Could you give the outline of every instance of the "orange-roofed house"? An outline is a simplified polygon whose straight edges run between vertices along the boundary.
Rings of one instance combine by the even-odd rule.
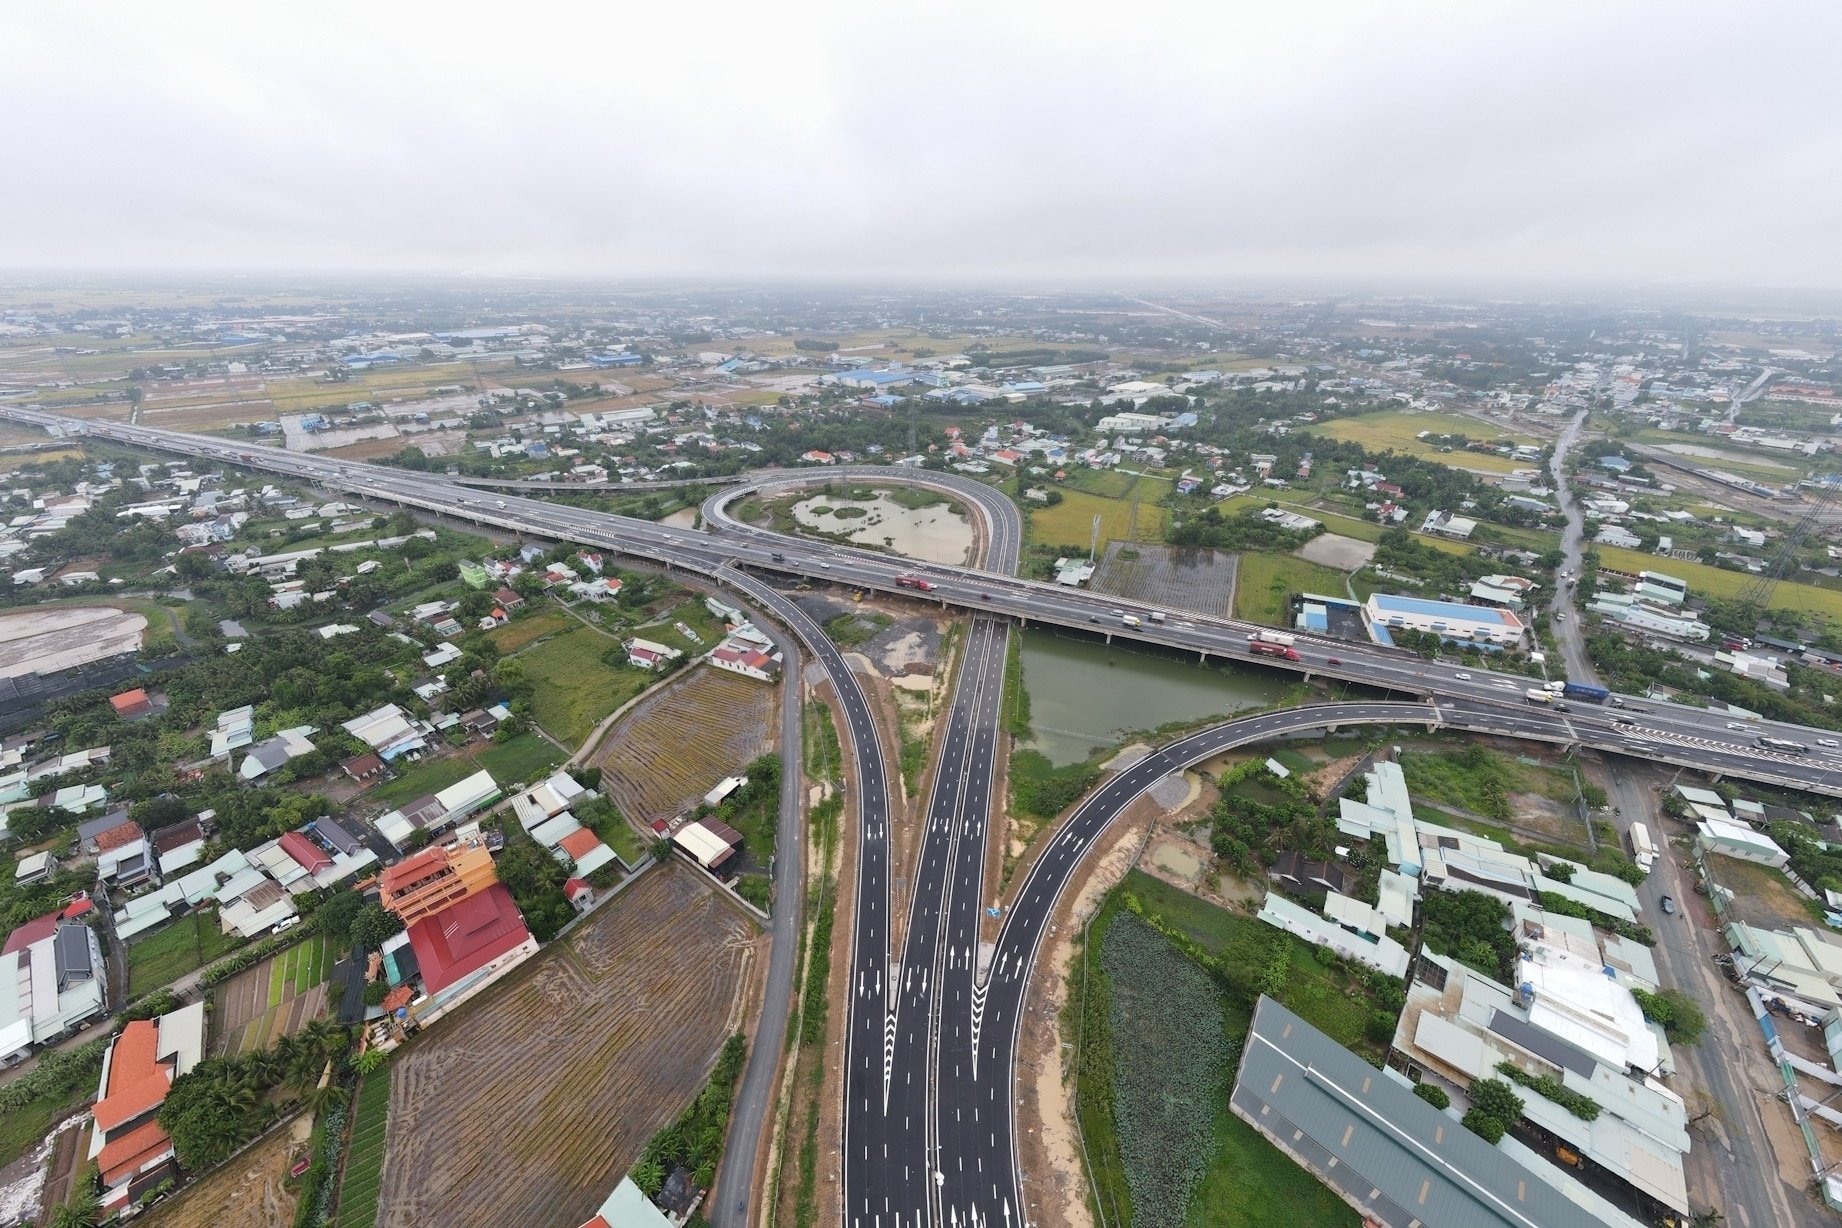
[[[133,719],[150,714],[155,708],[144,687],[131,690],[111,697],[110,703],[118,717],[125,720]]]
[[[407,927],[498,883],[490,853],[482,843],[469,842],[450,846],[432,846],[382,871],[379,882],[382,906],[398,915]]]
[[[591,829],[581,828],[562,837],[557,847],[572,860],[578,875],[585,876],[604,866],[611,864],[615,859],[614,854]]]
[[[154,1019],[131,1021],[116,1035],[106,1052],[93,1115],[94,1121],[89,1157],[98,1167],[105,1211],[121,1210],[138,1199],[146,1190],[177,1174],[173,1143],[156,1118],[175,1078],[190,1071],[202,1059],[204,1042],[204,1004],[200,1002]]]

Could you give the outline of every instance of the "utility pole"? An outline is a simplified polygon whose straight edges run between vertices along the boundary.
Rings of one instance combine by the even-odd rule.
[[[1096,513],[1093,518],[1090,539],[1090,549],[1089,560],[1090,564],[1095,562],[1098,541],[1102,520],[1101,514]]]

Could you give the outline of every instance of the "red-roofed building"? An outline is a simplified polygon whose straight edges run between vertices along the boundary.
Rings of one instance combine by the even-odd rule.
[[[94,1121],[89,1158],[96,1163],[105,1193],[102,1202],[105,1211],[122,1209],[156,1183],[176,1175],[173,1143],[156,1118],[175,1078],[193,1068],[202,1057],[204,1037],[204,1011],[201,1003],[152,1019],[131,1021],[113,1039],[105,1056],[93,1115]]]
[[[279,847],[310,874],[316,874],[333,867],[333,859],[314,842],[298,831],[290,831],[281,836],[278,841]]]
[[[579,912],[585,912],[594,904],[595,894],[592,885],[582,878],[572,877],[566,881],[564,889],[566,897]]]
[[[433,996],[474,975],[490,970],[497,962],[513,962],[536,950],[536,945],[508,890],[496,880],[488,887],[412,924],[407,931],[426,990]]]
[[[97,851],[102,854],[123,847],[144,838],[144,832],[136,822],[126,821],[97,834],[94,839]]]
[[[155,708],[144,688],[137,688],[111,697],[111,704],[117,716],[124,720],[136,718],[150,714]]]
[[[711,652],[708,659],[716,667],[763,681],[772,681],[777,673],[779,662],[772,656],[758,648],[746,644],[733,642],[723,644]]]
[[[10,933],[0,953],[4,955],[14,954],[55,934],[60,918],[59,911],[53,911],[20,925]]]
[[[575,861],[579,861],[601,843],[595,831],[585,828],[581,828],[564,836],[559,842],[559,847]]]

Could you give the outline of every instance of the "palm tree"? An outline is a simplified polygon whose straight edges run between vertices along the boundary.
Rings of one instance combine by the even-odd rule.
[[[95,1187],[95,1170],[92,1166],[79,1175],[70,1199],[65,1203],[54,1209],[46,1224],[46,1228],[95,1228],[102,1218],[100,1199]]]

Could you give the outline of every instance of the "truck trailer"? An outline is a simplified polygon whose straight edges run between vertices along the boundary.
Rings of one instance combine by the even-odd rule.
[[[1599,704],[1605,703],[1611,693],[1605,687],[1569,681],[1564,685],[1562,693],[1566,698]]]
[[[1276,631],[1263,630],[1249,636],[1249,644],[1262,644],[1290,646],[1296,643],[1296,637],[1288,633]]]
[[[1257,655],[1263,655],[1293,661],[1301,661],[1302,657],[1296,649],[1284,644],[1264,642],[1255,642],[1250,645],[1250,651]]]

